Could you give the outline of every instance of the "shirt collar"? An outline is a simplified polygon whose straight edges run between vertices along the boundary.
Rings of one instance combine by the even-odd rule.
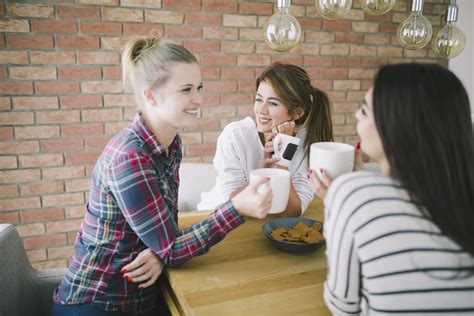
[[[165,150],[156,136],[151,130],[145,123],[142,116],[138,113],[134,118],[132,125],[132,129],[142,138],[152,151],[152,154],[156,154],[160,155],[164,154],[167,155]],[[180,147],[181,143],[180,136],[177,134],[174,138],[168,149],[171,157]]]

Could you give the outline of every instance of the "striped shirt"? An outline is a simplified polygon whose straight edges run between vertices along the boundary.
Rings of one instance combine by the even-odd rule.
[[[206,253],[212,245],[224,238],[230,231],[243,223],[244,219],[236,211],[230,201],[220,206],[204,221],[184,230],[179,231],[177,220],[177,206],[179,178],[178,172],[181,159],[181,140],[178,134],[166,152],[157,138],[144,123],[138,114],[130,126],[110,140],[97,162],[92,175],[89,200],[86,210],[86,214],[76,238],[73,258],[66,275],[55,294],[54,301],[58,304],[68,304],[72,305],[90,302],[100,308],[111,311],[131,311],[138,315],[143,311],[154,307],[156,299],[156,287],[152,286],[145,289],[138,289],[138,283],[129,283],[121,277],[120,269],[131,261],[144,249],[149,248],[158,256],[165,265],[174,266],[179,265],[198,255]]]
[[[423,315],[431,314],[458,315],[474,315],[474,258],[440,232],[439,228],[431,222],[429,218],[418,209],[398,182],[381,174],[362,171],[342,176],[335,180],[331,186],[326,197],[325,222],[324,231],[327,242],[328,275],[325,284],[324,298],[329,308],[336,315]]]

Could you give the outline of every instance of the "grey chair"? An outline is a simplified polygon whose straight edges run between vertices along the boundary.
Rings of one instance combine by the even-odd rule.
[[[52,295],[54,290],[59,284],[66,272],[66,269],[55,269],[37,270],[32,267],[27,257],[20,237],[14,226],[10,224],[0,224],[0,316],[9,316],[50,315],[52,304]]]

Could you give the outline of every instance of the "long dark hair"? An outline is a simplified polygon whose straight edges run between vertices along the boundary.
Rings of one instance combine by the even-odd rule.
[[[373,108],[375,121],[390,167],[391,175],[399,180],[411,197],[441,230],[446,235],[474,256],[474,145],[468,95],[459,79],[450,71],[436,64],[406,64],[387,65],[380,68],[375,79],[373,95]]]
[[[333,135],[331,113],[331,103],[326,93],[312,86],[310,79],[306,71],[300,67],[290,64],[285,64],[277,62],[265,69],[261,75],[256,79],[256,86],[257,90],[262,80],[271,85],[278,97],[287,108],[290,116],[295,115],[299,110],[303,110],[303,115],[295,121],[295,125],[306,129],[307,135],[304,143],[305,155],[308,158],[310,145],[315,142],[332,141]]]

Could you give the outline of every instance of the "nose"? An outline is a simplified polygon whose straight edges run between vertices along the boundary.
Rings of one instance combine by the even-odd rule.
[[[257,108],[258,112],[267,114],[268,112],[268,107],[269,109],[268,103],[267,101],[263,101],[265,102],[257,103]]]
[[[192,99],[192,102],[199,105],[200,106],[203,102],[203,94],[201,92],[197,91],[196,90]]]

